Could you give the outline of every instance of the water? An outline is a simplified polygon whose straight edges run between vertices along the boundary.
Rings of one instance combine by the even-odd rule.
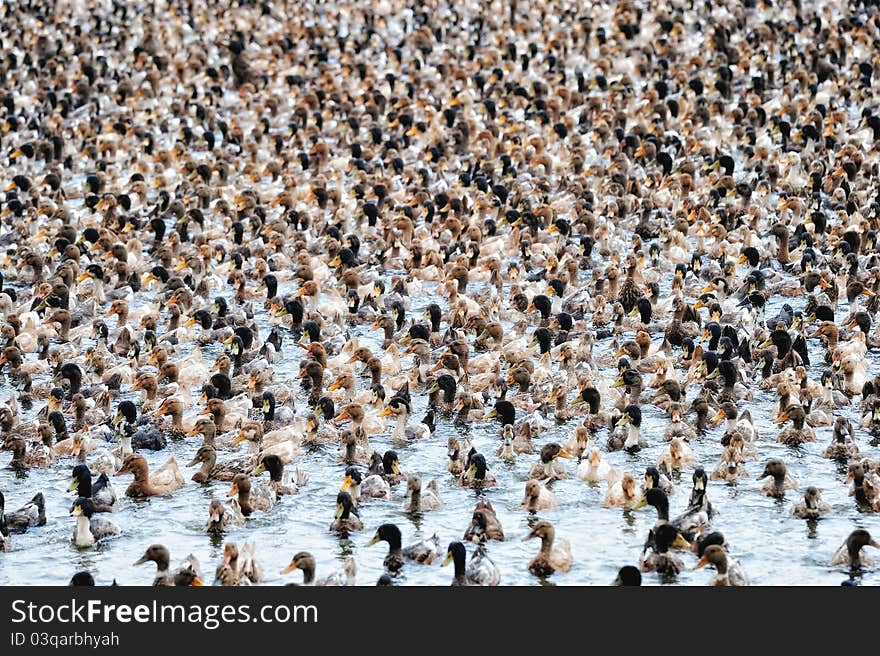
[[[508,540],[489,543],[489,555],[501,569],[502,585],[605,585],[613,581],[620,565],[636,564],[645,537],[656,516],[651,507],[632,512],[601,507],[606,485],[592,486],[574,477],[576,462],[565,461],[570,478],[552,484],[560,508],[538,514],[556,527],[557,535],[571,541],[574,563],[571,571],[540,580],[527,572],[527,564],[538,549],[538,541],[521,541],[537,518],[519,509],[525,481],[537,455],[521,455],[509,466],[495,457],[500,425],[493,420],[456,428],[449,417],[439,417],[434,438],[402,446],[390,444],[391,428],[371,441],[380,454],[390,447],[399,453],[402,471],[420,473],[424,484],[436,477],[445,506],[415,517],[402,510],[406,484],[396,486],[391,502],[374,501],[360,505],[365,529],[344,540],[327,531],[335,510],[335,498],[345,472],[336,446],[325,446],[306,452],[297,462],[312,478],[298,496],[286,496],[268,513],[256,512],[244,528],[219,538],[203,531],[211,496],[226,496],[230,483],[196,484],[188,479],[197,468],[184,468],[199,446],[200,438],[171,441],[163,452],[144,452],[153,469],[175,454],[188,484],[172,495],[137,502],[122,496],[130,475],[112,479],[120,499],[118,511],[111,516],[123,534],[92,549],[78,550],[70,541],[73,519],[67,515],[75,494],[67,490],[73,459],[61,460],[48,469],[33,469],[21,478],[5,466],[11,455],[0,452],[0,485],[10,511],[42,489],[46,497],[47,525],[13,537],[14,551],[0,555],[0,584],[65,585],[74,571],[89,569],[99,584],[143,585],[152,582],[154,565],[132,566],[151,543],[163,543],[171,550],[173,565],[190,552],[198,557],[209,580],[222,555],[224,541],[255,542],[267,585],[301,580],[301,573],[279,574],[297,551],[308,550],[316,556],[318,578],[340,569],[342,559],[353,554],[358,564],[357,584],[373,585],[382,573],[386,544],[366,545],[381,522],[395,522],[401,529],[405,546],[437,533],[444,552],[449,541],[461,539],[476,502],[482,497],[493,502]],[[757,426],[759,459],[746,464],[750,475],[735,486],[710,481],[707,495],[718,512],[712,527],[722,532],[754,585],[837,585],[848,576],[843,568],[830,567],[831,556],[851,530],[861,526],[880,536],[879,517],[858,512],[844,482],[845,470],[820,455],[831,438],[831,428],[816,428],[817,442],[795,449],[775,443],[778,429],[769,418],[776,394],[755,389],[755,400],[748,404]],[[808,484],[817,486],[833,511],[817,523],[792,518],[790,510],[800,493],[790,491],[783,502],[765,496],[756,478],[769,457],[783,458],[803,490]],[[445,469],[447,436],[464,431],[486,457],[500,485],[487,491],[463,490]],[[659,437],[666,425],[662,411],[645,404],[642,431],[650,446],[634,456],[621,452],[605,454],[612,465],[640,479],[645,467],[656,462],[665,445]],[[395,580],[400,585],[447,585],[452,577],[452,567],[440,568],[438,559],[431,565],[406,564]],[[698,463],[710,471],[721,453],[719,426],[692,443]],[[301,352],[285,328],[284,357],[276,366],[276,381],[288,381],[297,373]],[[697,557],[682,552],[685,568],[674,583],[700,586],[712,577],[710,569],[693,570]],[[685,469],[669,501],[672,516],[686,508],[692,469]],[[550,414],[551,429],[535,438],[536,447],[550,441],[564,442],[573,431],[577,420],[555,425]],[[823,365],[821,346],[812,339],[810,377],[818,381]],[[350,331],[378,353],[381,345],[368,326],[357,326]],[[424,390],[412,390],[415,423],[427,409]],[[863,454],[876,457],[877,449],[869,444],[870,436],[858,429],[856,437]],[[255,306],[262,336],[268,335],[270,319],[258,301]],[[418,316],[434,295],[413,299],[410,316]],[[594,345],[594,359],[609,350],[609,338]],[[297,387],[297,412],[306,413],[306,395]],[[221,351],[220,344],[202,348],[209,362]],[[880,582],[876,569],[863,574],[864,584]],[[5,378],[0,386],[0,398],[8,398],[11,388]],[[856,425],[859,411],[853,406],[844,411]],[[660,584],[656,574],[645,574],[644,585]],[[594,436],[594,442],[604,448],[605,430]],[[612,380],[616,372],[606,368],[601,377]],[[872,376],[877,364],[876,354],[870,354]],[[361,378],[357,389],[368,387],[369,378]],[[687,398],[693,398],[698,388],[691,386]],[[769,317],[778,309],[775,304],[767,309]],[[279,292],[293,291],[289,282]],[[231,454],[219,452],[220,461]]]

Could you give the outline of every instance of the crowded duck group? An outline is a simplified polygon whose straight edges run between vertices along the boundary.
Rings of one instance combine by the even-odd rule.
[[[42,553],[41,567],[2,568],[3,583],[405,585],[869,583],[880,531],[880,371],[877,367],[880,252],[880,102],[877,92],[880,13],[842,3],[592,3],[354,3],[148,3],[135,1],[110,5],[33,3],[3,7],[0,107],[0,258],[0,433],[0,559],[22,563]],[[59,527],[70,531],[69,548],[58,548]]]

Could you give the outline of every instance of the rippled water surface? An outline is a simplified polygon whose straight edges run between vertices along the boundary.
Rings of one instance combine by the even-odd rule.
[[[174,564],[190,552],[199,558],[209,578],[222,556],[223,540],[255,541],[268,585],[300,580],[301,574],[279,575],[296,551],[309,550],[316,556],[318,578],[340,568],[342,559],[352,553],[358,561],[357,583],[373,585],[382,573],[386,544],[366,546],[379,523],[394,522],[402,529],[404,546],[437,533],[443,546],[463,536],[476,501],[483,496],[494,504],[509,541],[489,543],[489,555],[501,569],[503,585],[559,584],[566,585],[610,584],[622,564],[636,564],[645,537],[656,518],[652,507],[633,512],[601,507],[606,485],[591,486],[574,477],[576,462],[566,461],[570,478],[552,484],[560,508],[542,513],[573,546],[574,565],[570,572],[542,581],[527,572],[527,564],[538,548],[537,541],[522,542],[534,518],[518,508],[529,469],[537,456],[522,455],[510,466],[494,457],[500,433],[498,422],[476,422],[459,429],[449,417],[440,417],[433,439],[401,446],[391,445],[389,430],[371,440],[375,450],[397,449],[403,471],[420,473],[424,483],[436,477],[445,503],[444,508],[414,517],[403,511],[405,483],[395,487],[392,502],[375,501],[361,505],[365,530],[344,541],[328,531],[344,471],[336,445],[307,451],[297,463],[311,475],[311,480],[298,496],[287,496],[269,513],[256,513],[245,528],[216,539],[203,531],[211,495],[225,496],[229,483],[196,484],[188,479],[197,468],[182,468],[187,486],[171,495],[138,502],[122,496],[131,476],[112,479],[120,497],[119,509],[112,517],[123,534],[92,549],[78,550],[70,541],[73,520],[67,515],[74,495],[67,491],[72,460],[62,461],[47,469],[33,469],[21,478],[8,468],[9,452],[0,453],[0,487],[6,494],[8,511],[16,509],[39,489],[46,494],[48,524],[13,537],[15,550],[0,556],[0,584],[65,584],[76,570],[89,569],[99,583],[150,584],[154,565],[132,566],[149,544],[159,542],[169,546]],[[836,585],[848,577],[844,569],[830,566],[831,555],[853,528],[860,526],[880,535],[880,519],[858,512],[844,482],[845,470],[820,455],[831,438],[831,428],[816,429],[818,441],[797,450],[775,443],[777,429],[769,419],[776,393],[757,391],[749,406],[759,433],[759,459],[746,464],[750,475],[735,486],[710,481],[708,495],[717,511],[714,527],[722,532],[754,584],[805,584]],[[783,457],[802,488],[817,485],[834,511],[817,523],[797,520],[789,513],[797,492],[780,501],[765,497],[756,478],[768,457]],[[483,493],[460,488],[445,468],[447,436],[460,431],[467,434],[479,451],[486,455],[500,485]],[[606,455],[611,464],[640,478],[646,465],[655,463],[665,445],[660,437],[667,421],[661,410],[645,405],[642,431],[650,445],[635,456],[620,452]],[[441,568],[438,561],[428,567],[408,563],[396,579],[399,584],[444,585],[451,581],[452,567]],[[293,384],[301,354],[291,333],[284,328],[283,360],[276,364],[276,380]],[[200,437],[170,442],[165,452],[144,452],[152,468],[160,465],[173,453],[182,465],[190,461],[200,442]],[[711,470],[719,458],[721,427],[702,435],[694,446],[698,463]],[[677,584],[703,584],[713,576],[709,569],[694,570],[695,555],[683,553],[686,570],[677,578]],[[549,441],[564,442],[573,431],[577,420],[555,425],[550,414],[551,428],[535,440],[537,447]],[[691,485],[689,468],[669,501],[672,516],[685,509]],[[376,352],[382,347],[375,333],[360,325],[351,331]],[[811,339],[811,378],[818,380],[822,367],[822,349]],[[412,389],[415,423],[426,411],[426,391]],[[857,442],[865,455],[878,456],[866,432],[857,430]],[[270,321],[260,301],[255,306],[262,337],[268,334]],[[411,314],[420,313],[433,297],[412,298]],[[296,412],[307,413],[306,394],[297,385]],[[609,351],[610,338],[595,344],[594,357]],[[221,344],[202,349],[209,362],[221,351]],[[863,583],[880,582],[876,569],[865,573]],[[12,390],[4,379],[0,397],[6,399]],[[656,574],[646,574],[644,584],[659,584]],[[604,449],[605,430],[593,438]],[[858,411],[853,407],[846,413],[857,424]],[[608,368],[601,373],[610,382],[616,373]],[[871,354],[870,377],[876,369],[876,356]],[[368,387],[369,378],[361,378],[358,390]],[[690,387],[687,398],[692,399],[698,387]],[[288,283],[279,292],[293,291]],[[230,454],[220,451],[220,461]]]

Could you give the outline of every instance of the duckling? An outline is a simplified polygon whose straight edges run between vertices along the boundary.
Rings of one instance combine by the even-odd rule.
[[[335,519],[331,524],[329,530],[332,532],[337,533],[343,538],[347,538],[349,533],[359,531],[363,529],[363,523],[357,515],[355,507],[351,497],[348,492],[342,491],[337,494]]]
[[[762,489],[766,495],[779,499],[784,498],[785,490],[794,490],[799,487],[793,477],[787,472],[787,468],[785,464],[781,459],[775,458],[768,460],[761,475],[758,478],[759,481],[770,476],[770,480],[766,481]]]
[[[801,519],[817,519],[831,511],[831,506],[822,500],[819,490],[813,486],[808,486],[805,490],[803,498],[795,503],[792,509],[792,515]]]
[[[79,498],[74,501],[70,511],[70,515],[76,517],[76,522],[73,530],[72,541],[79,548],[92,547],[95,543],[120,534],[120,529],[107,519],[93,517],[94,509],[92,501],[86,498]]]
[[[404,504],[404,510],[410,512],[421,512],[441,508],[443,505],[436,480],[431,480],[426,487],[422,491],[421,480],[417,475],[410,475],[407,479],[407,499]]]
[[[184,486],[184,480],[179,470],[175,457],[171,456],[160,468],[150,473],[146,458],[139,454],[129,454],[123,460],[122,465],[114,476],[120,476],[127,473],[134,474],[134,480],[126,490],[125,495],[130,497],[139,498],[167,495]]]
[[[571,547],[568,541],[561,538],[556,538],[554,527],[548,521],[539,521],[533,527],[529,534],[524,537],[523,542],[537,537],[541,539],[541,547],[539,553],[529,562],[528,567],[529,572],[538,577],[547,577],[553,575],[556,571],[567,572],[571,569],[572,563]]]

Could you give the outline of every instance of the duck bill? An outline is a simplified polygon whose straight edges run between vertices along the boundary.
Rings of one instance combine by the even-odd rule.
[[[342,504],[336,504],[335,519],[340,519],[342,516],[344,512],[344,508]]]
[[[337,379],[328,387],[328,391],[334,391],[341,388],[341,385],[339,380]]]
[[[74,478],[72,478],[70,482],[68,487],[68,491],[73,491],[77,489],[79,485],[79,483],[78,479]]]
[[[188,437],[194,437],[200,434],[200,430],[196,428],[193,428],[193,429],[186,433],[185,436]]]
[[[786,413],[784,413],[778,416],[774,422],[776,424],[782,424],[789,419],[789,415]]]
[[[564,449],[561,449],[558,454],[558,457],[566,459],[572,459],[573,455],[569,453]]]
[[[238,484],[233,484],[230,490],[227,495],[229,498],[234,497],[239,494],[239,489],[237,485]]]
[[[191,585],[194,587],[204,587],[205,585],[203,581],[197,576],[195,577],[194,577]]]
[[[484,416],[484,419],[489,419],[493,418],[497,416],[497,411],[495,408],[491,408]]]
[[[684,538],[681,533],[677,533],[674,542],[673,540],[673,545],[684,549],[691,549],[691,543]]]
[[[232,440],[230,444],[230,446],[235,446],[246,440],[246,436],[243,432],[239,432],[239,434],[235,436]]]
[[[346,476],[340,488],[340,491],[346,491],[351,488],[354,484],[353,480],[350,476]]]
[[[717,413],[713,416],[712,421],[714,422],[718,422],[725,418],[726,415],[725,415],[724,411],[719,409]]]
[[[263,462],[261,462],[251,473],[252,476],[258,476],[265,472],[266,470],[265,466]]]
[[[428,394],[432,394],[437,392],[440,391],[440,386],[436,383],[430,387],[427,391]]]
[[[700,559],[695,567],[695,569],[700,569],[707,565],[709,562],[706,556],[705,555],[700,558]]]
[[[378,417],[387,417],[392,415],[392,411],[390,407],[391,406],[387,406],[379,413]]]
[[[634,506],[634,510],[638,510],[643,508],[647,506],[647,502],[646,497],[642,497],[642,499]]]
[[[872,298],[876,296],[876,293],[866,288],[863,288],[861,292],[862,295]]]
[[[284,574],[286,574],[298,569],[298,565],[294,562],[292,562],[279,573]]]
[[[337,416],[333,418],[332,422],[335,423],[350,419],[351,417],[348,409],[343,409]]]
[[[448,552],[441,564],[441,568],[446,566],[453,560],[453,556],[451,552]]]

